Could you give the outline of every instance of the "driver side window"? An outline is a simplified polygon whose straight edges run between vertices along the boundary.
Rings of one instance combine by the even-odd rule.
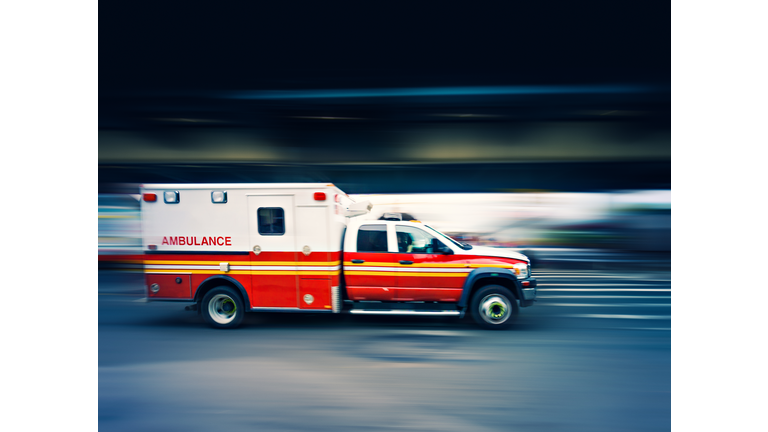
[[[398,251],[401,253],[424,253],[428,254],[437,253],[433,250],[432,243],[432,239],[436,237],[420,229],[409,226],[396,225],[396,234],[398,246]]]
[[[386,225],[380,224],[382,225],[364,225],[359,228],[357,242],[357,252],[388,252],[387,239],[387,232]]]

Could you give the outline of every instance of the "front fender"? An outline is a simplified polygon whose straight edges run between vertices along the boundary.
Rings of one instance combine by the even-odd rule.
[[[462,294],[458,303],[459,308],[466,308],[472,293],[472,287],[479,281],[483,279],[496,279],[500,278],[504,279],[508,279],[513,287],[513,294],[519,299],[523,299],[521,284],[513,272],[507,269],[502,268],[485,267],[481,268],[478,268],[469,273],[468,277],[465,280],[462,290]]]

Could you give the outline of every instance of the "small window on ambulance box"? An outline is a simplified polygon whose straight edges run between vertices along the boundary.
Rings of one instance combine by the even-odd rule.
[[[363,225],[358,229],[357,244],[357,252],[388,252],[386,225],[382,224],[380,225]]]
[[[284,210],[281,208],[259,208],[257,212],[258,218],[258,230],[260,235],[285,235],[285,229]]]

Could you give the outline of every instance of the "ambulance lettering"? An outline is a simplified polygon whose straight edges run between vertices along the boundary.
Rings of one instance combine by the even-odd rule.
[[[169,236],[163,238],[161,245],[186,246],[184,245],[195,246],[207,245],[216,246],[232,246],[231,241],[231,237],[202,237],[201,240],[197,237]]]

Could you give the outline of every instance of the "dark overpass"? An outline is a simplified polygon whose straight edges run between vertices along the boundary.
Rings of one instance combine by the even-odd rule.
[[[581,86],[441,88],[442,94],[428,94],[436,88],[360,90],[333,93],[319,90],[276,93],[260,92],[241,93],[233,92],[115,95],[105,98],[100,108],[99,167],[100,191],[115,192],[115,184],[156,182],[333,182],[351,193],[438,192],[485,192],[523,190],[587,191],[633,189],[669,189],[671,184],[671,141],[669,89],[658,86]]]
[[[184,20],[185,11],[154,5],[152,11],[120,7],[100,8],[99,59],[99,190],[115,190],[115,183],[136,185],[145,182],[211,182],[330,181],[350,192],[441,192],[445,191],[670,189],[671,151],[670,43],[668,6],[650,4],[627,13],[623,8],[578,5],[540,8],[509,3],[505,7],[456,9],[409,6],[407,11],[393,8],[391,16],[308,15],[306,20],[295,21],[298,11],[289,10],[291,19],[279,20],[267,10],[221,20],[213,19],[214,11],[207,11],[201,22]]]
[[[670,163],[663,161],[622,161],[618,162],[563,162],[387,165],[378,164],[360,165],[304,165],[243,163],[235,164],[174,164],[166,163],[144,164],[104,164],[99,167],[100,193],[138,193],[137,185],[141,183],[264,182],[329,182],[335,184],[348,193],[481,192],[520,192],[534,190],[575,191],[600,191],[642,189],[670,189]]]

